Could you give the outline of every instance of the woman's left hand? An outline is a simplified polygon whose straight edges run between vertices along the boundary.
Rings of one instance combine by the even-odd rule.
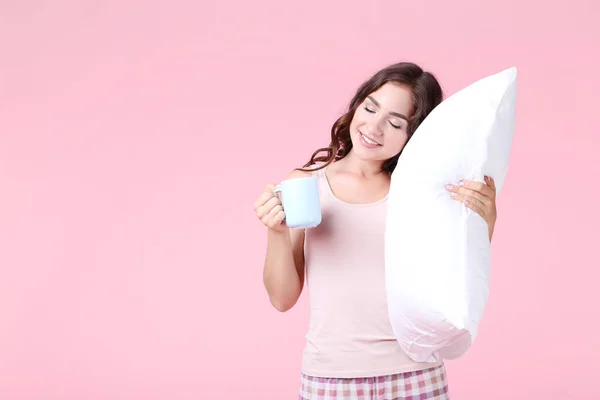
[[[480,182],[470,181],[466,180],[460,181],[458,185],[448,184],[446,188],[454,199],[462,202],[467,207],[471,209],[477,213],[487,222],[489,231],[489,238],[491,242],[497,216],[496,203],[496,188],[492,178],[485,176],[485,184]]]

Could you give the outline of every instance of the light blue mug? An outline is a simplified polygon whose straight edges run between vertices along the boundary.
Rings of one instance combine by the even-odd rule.
[[[275,193],[281,193],[281,198],[282,204],[285,214],[285,222],[288,227],[296,229],[308,229],[316,227],[320,224],[322,219],[317,177],[307,177],[305,178],[296,178],[285,180],[276,186]]]

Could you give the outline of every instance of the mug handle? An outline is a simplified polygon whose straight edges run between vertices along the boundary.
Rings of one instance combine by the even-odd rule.
[[[276,196],[283,191],[282,190],[281,184],[277,184],[279,185],[276,185],[276,187],[273,191],[273,192]],[[282,205],[282,210],[283,208],[283,203]],[[285,222],[285,217],[284,220]],[[284,211],[285,213],[285,210]]]

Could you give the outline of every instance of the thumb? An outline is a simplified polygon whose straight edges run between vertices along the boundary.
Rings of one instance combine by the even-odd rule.
[[[489,185],[491,189],[496,190],[496,188],[494,180],[490,176],[486,176],[486,180],[488,185]]]

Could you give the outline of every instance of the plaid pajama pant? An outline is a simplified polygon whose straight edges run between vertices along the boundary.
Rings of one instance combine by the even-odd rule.
[[[449,400],[447,377],[444,365],[422,370],[370,378],[324,378],[308,376],[302,373],[299,400]]]

